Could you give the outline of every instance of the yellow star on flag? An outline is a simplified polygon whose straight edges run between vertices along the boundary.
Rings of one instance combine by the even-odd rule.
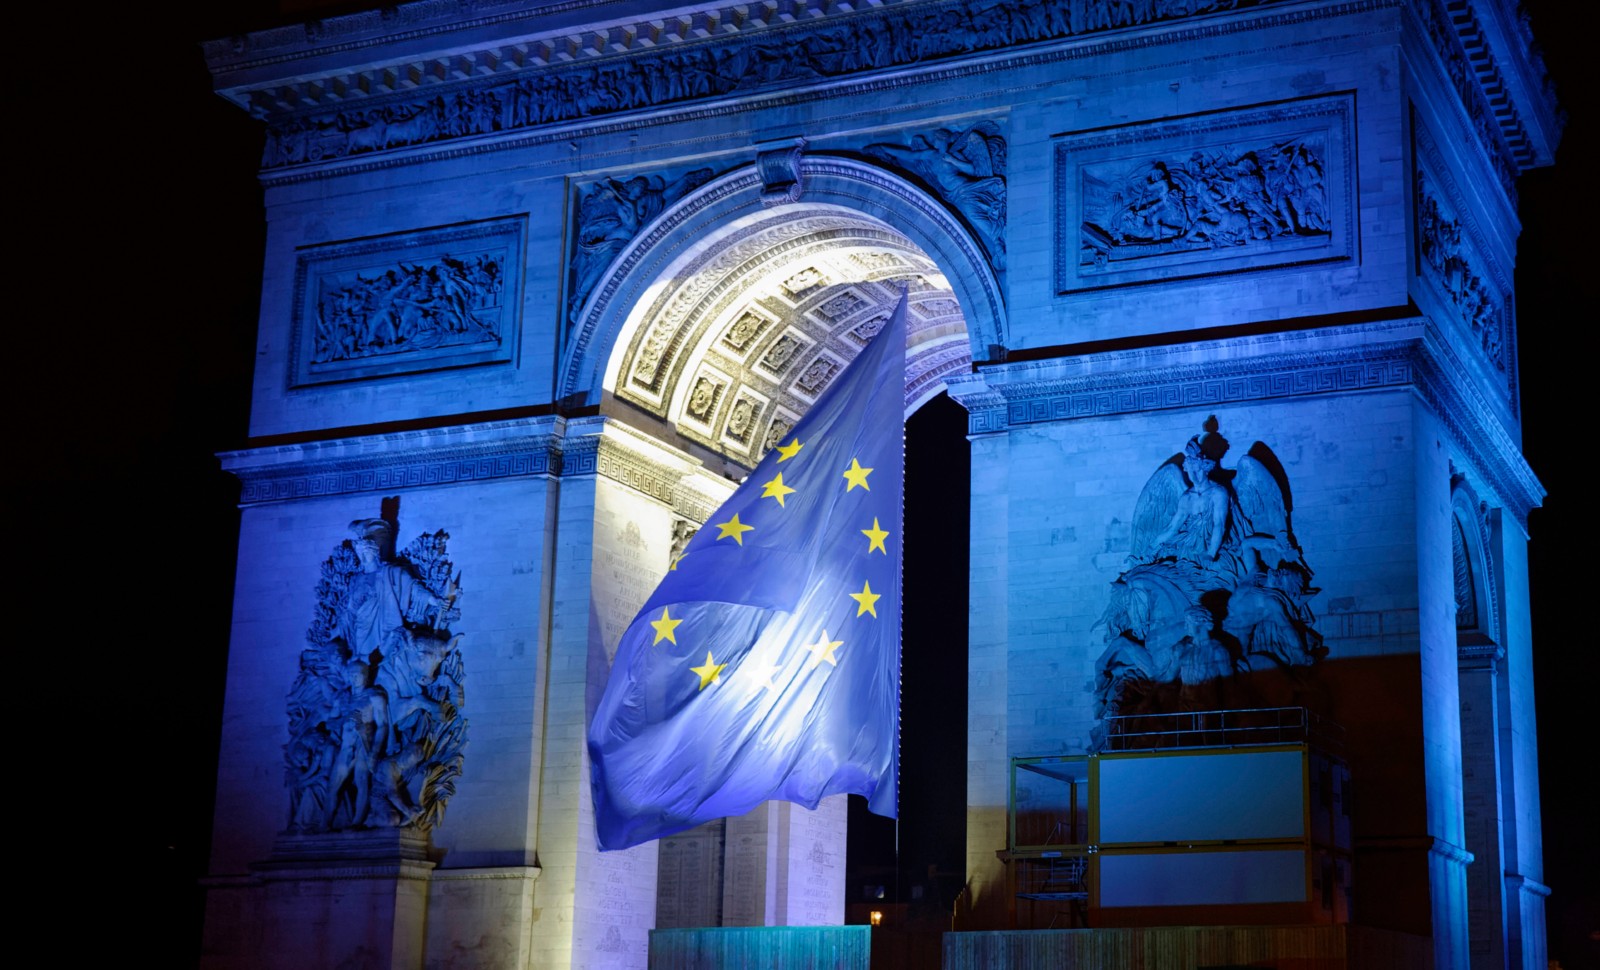
[[[683,620],[670,618],[668,608],[664,607],[660,618],[649,623],[655,629],[656,634],[651,646],[658,644],[664,639],[676,645],[675,628],[683,622]]]
[[[754,665],[749,668],[750,676],[765,689],[775,691],[779,689],[774,679],[783,669],[782,665]]]
[[[813,668],[819,666],[825,659],[830,665],[837,666],[836,650],[843,645],[843,641],[830,641],[828,631],[824,628],[817,643],[804,647],[814,655],[808,665]]]
[[[704,665],[689,668],[699,676],[700,680],[699,690],[704,690],[709,684],[720,683],[720,674],[728,664],[715,664],[711,651],[708,651]]]
[[[847,594],[858,602],[858,608],[857,617],[869,613],[876,618],[875,602],[882,598],[881,594],[872,593],[869,582],[864,581],[863,592]]]
[[[673,557],[669,566],[669,571],[676,571],[679,563],[686,557],[686,554],[681,554]]]
[[[775,498],[781,507],[785,505],[785,496],[797,491],[793,488],[789,487],[784,484],[781,471],[774,478],[763,485],[762,497]]]
[[[878,518],[875,517],[871,528],[859,531],[869,539],[869,553],[875,550],[887,555],[884,541],[890,533],[880,528]]]
[[[847,492],[858,486],[870,491],[866,476],[875,469],[868,467],[864,469],[856,458],[852,458],[851,468],[842,473],[847,482]]]
[[[803,447],[803,443],[796,438],[792,438],[788,445],[781,445],[776,449],[780,455],[777,463],[781,463],[795,457]]]
[[[716,524],[720,531],[717,541],[732,536],[735,540],[742,547],[742,534],[747,531],[751,531],[754,527],[746,525],[741,522],[736,512],[729,521]]]

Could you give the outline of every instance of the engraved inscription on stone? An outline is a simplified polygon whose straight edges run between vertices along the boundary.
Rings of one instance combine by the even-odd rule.
[[[649,552],[644,527],[626,511],[618,510],[614,506],[629,500],[622,492],[609,495],[613,510],[601,513],[603,527],[598,529],[595,553],[595,598],[609,663],[623,634],[660,579],[659,569]]]
[[[656,928],[708,927],[721,925],[723,902],[723,853],[725,820],[718,819],[660,842],[656,920]]]

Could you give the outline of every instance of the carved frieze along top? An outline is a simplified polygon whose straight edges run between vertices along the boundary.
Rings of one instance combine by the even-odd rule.
[[[968,409],[971,435],[994,433],[1034,423],[1345,392],[1413,388],[1446,426],[1459,453],[1484,475],[1485,484],[1525,530],[1529,511],[1541,504],[1545,491],[1514,441],[1433,320],[1418,318],[1388,324],[1393,339],[1383,339],[1370,323],[1359,328],[1339,327],[1252,338],[1246,353],[1235,347],[1224,360],[1213,355],[1211,342],[1094,355],[1078,359],[996,365],[948,379],[950,393]]]
[[[204,49],[221,94],[272,122],[262,167],[270,169],[724,96],[783,88],[887,68],[931,65],[954,58],[1290,2],[1286,0],[997,0],[980,5],[955,0],[785,0],[692,7],[660,2],[642,19],[639,4],[595,2],[539,3],[526,0],[423,0],[413,3],[209,42]],[[1496,155],[1523,167],[1548,163],[1561,123],[1539,61],[1520,36],[1511,41],[1498,16],[1479,17],[1469,0],[1363,0],[1323,6],[1307,15],[1331,16],[1376,5],[1411,5],[1453,77],[1459,93]]]

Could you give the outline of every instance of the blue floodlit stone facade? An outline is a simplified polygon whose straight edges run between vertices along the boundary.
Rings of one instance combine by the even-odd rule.
[[[946,390],[968,410],[972,455],[966,859],[971,929],[1004,927],[1007,758],[1086,751],[1094,734],[1098,623],[1129,551],[1129,520],[1149,476],[1215,413],[1238,451],[1264,441],[1291,484],[1294,533],[1314,569],[1327,713],[1345,726],[1357,788],[1352,922],[1430,939],[1435,967],[1542,967],[1546,961],[1525,524],[1544,491],[1521,456],[1515,303],[1516,175],[1551,162],[1560,120],[1526,25],[1506,0],[1159,0],[772,2],[717,5],[425,1],[212,42],[205,50],[218,92],[263,121],[267,245],[249,447],[223,456],[242,484],[242,525],[208,904],[207,965],[329,965],[360,951],[394,966],[643,966],[663,871],[655,845],[601,855],[594,846],[583,728],[618,636],[682,542],[873,335],[903,285],[912,299],[907,408]],[[444,531],[461,581],[459,645],[468,744],[437,823],[314,845],[290,837],[285,695],[296,681],[322,566],[354,521],[395,520],[400,541]],[[784,806],[727,825],[751,855],[726,920],[764,925],[842,920],[842,808],[807,817]]]

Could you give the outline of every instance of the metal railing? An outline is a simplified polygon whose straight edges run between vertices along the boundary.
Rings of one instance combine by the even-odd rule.
[[[1306,744],[1334,755],[1343,754],[1344,732],[1340,725],[1299,707],[1284,707],[1114,716],[1105,719],[1105,740],[1101,751],[1114,752],[1183,748],[1252,746],[1282,744]]]

